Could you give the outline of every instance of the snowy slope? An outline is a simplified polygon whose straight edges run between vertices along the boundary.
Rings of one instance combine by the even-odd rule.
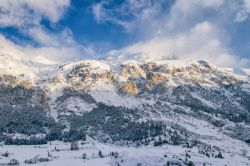
[[[88,140],[82,145],[80,145],[80,150],[74,151],[70,151],[70,143],[52,142],[52,144],[33,146],[5,146],[1,147],[0,153],[9,152],[10,156],[6,158],[2,158],[0,161],[2,164],[5,163],[7,164],[11,159],[15,159],[19,161],[20,165],[31,165],[23,162],[28,159],[33,159],[34,157],[43,158],[47,158],[50,160],[47,162],[38,162],[34,165],[62,166],[71,165],[81,166],[79,165],[88,166],[92,165],[99,166],[115,166],[119,164],[125,166],[135,166],[139,164],[147,166],[153,166],[151,165],[160,166],[165,165],[169,161],[173,163],[178,163],[182,165],[186,165],[184,163],[187,153],[192,156],[187,161],[193,161],[196,165],[201,166],[204,164],[213,166],[224,165],[231,166],[240,165],[244,166],[249,164],[249,160],[242,156],[242,152],[240,151],[232,153],[228,152],[224,153],[224,159],[214,158],[209,158],[197,152],[200,151],[196,148],[191,149],[185,148],[178,146],[165,145],[161,147],[155,147],[151,146],[135,148],[133,147],[124,147],[112,145],[102,144],[92,140]],[[115,157],[110,156],[110,152],[117,152],[119,156]],[[104,157],[100,158],[98,154],[101,150]],[[87,158],[82,160],[82,154],[86,153]],[[238,150],[241,149],[238,147],[234,147]],[[49,153],[52,157],[47,157]],[[236,141],[231,143],[237,143]],[[55,146],[57,150],[55,152]],[[227,151],[231,151],[228,148]]]

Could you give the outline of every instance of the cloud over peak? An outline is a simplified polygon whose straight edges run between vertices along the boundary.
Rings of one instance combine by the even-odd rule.
[[[239,65],[240,62],[244,65],[244,61],[229,53],[229,50],[223,46],[223,44],[218,37],[217,39],[218,34],[217,30],[211,23],[207,22],[196,23],[196,25],[188,31],[177,34],[174,36],[158,36],[152,39],[147,41],[139,42],[124,49],[121,51],[124,55],[128,54],[132,54],[137,55],[137,59],[143,59],[160,60],[171,59],[173,56],[179,59],[201,60],[205,60],[218,65],[226,67],[231,66]]]

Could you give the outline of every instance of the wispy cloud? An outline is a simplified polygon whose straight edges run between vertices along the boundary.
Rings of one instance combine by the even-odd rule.
[[[237,22],[241,22],[245,21],[249,18],[250,12],[250,0],[243,0],[243,1],[239,6],[239,10],[236,15],[235,20]]]
[[[108,22],[119,25],[124,28],[125,32],[130,32],[143,23],[150,20],[158,14],[159,14],[162,8],[162,4],[167,1],[161,0],[143,0],[145,1],[137,0],[126,0],[119,4],[116,4],[115,7],[110,8],[110,5],[114,4],[115,1],[110,0],[112,1],[102,1],[98,3],[93,4],[92,7],[92,11],[97,22],[100,23],[104,23]]]

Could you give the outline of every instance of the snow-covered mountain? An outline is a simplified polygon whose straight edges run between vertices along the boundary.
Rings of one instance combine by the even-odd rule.
[[[127,145],[133,147],[160,149],[158,154],[164,156],[163,149],[175,147],[180,151],[172,153],[180,156],[179,164],[187,164],[191,161],[198,165],[208,164],[233,165],[246,165],[250,161],[243,152],[250,151],[250,88],[249,69],[241,69],[236,72],[232,69],[226,69],[217,67],[204,61],[174,60],[157,61],[153,60],[130,60],[106,58],[102,60],[86,60],[61,64],[48,63],[49,61],[41,57],[36,60],[23,58],[5,50],[0,53],[0,112],[0,127],[2,140],[10,144],[20,143],[20,135],[26,139],[26,144],[30,143],[32,137],[32,143],[39,143],[54,140],[74,141],[84,139],[86,136],[100,143],[113,144],[123,147]],[[168,155],[159,165],[172,161],[175,157]],[[144,164],[156,162],[155,158],[151,161],[136,159]],[[182,152],[190,153],[195,156],[193,160],[188,155],[183,157]],[[131,160],[127,155],[126,159]]]

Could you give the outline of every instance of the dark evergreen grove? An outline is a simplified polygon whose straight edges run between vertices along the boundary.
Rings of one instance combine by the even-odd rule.
[[[33,95],[34,95],[35,90],[30,89],[26,89],[22,87],[11,87],[7,86],[0,89],[0,137],[1,141],[5,141],[5,144],[43,144],[48,142],[46,141],[59,140],[72,141],[76,140],[85,139],[85,135],[83,131],[71,130],[67,132],[61,132],[66,127],[61,124],[56,122],[53,118],[47,115],[48,110],[40,103],[34,99]],[[15,133],[27,135],[27,138],[21,138],[13,139],[11,135]],[[46,136],[34,136],[37,134],[41,134]]]
[[[0,89],[0,126],[1,140],[8,144],[39,144],[46,143],[46,139],[39,137],[38,139],[33,135],[38,134],[47,134],[46,129],[52,129],[58,126],[57,125],[53,118],[49,117],[46,113],[46,110],[42,104],[33,99],[33,96],[35,91],[31,89],[26,89],[22,87],[13,87],[7,86]],[[21,139],[14,139],[9,135],[6,136],[4,133],[13,134],[13,133],[24,134],[30,137],[28,140],[23,138]]]
[[[81,116],[72,116],[68,119],[71,123],[71,128],[77,129],[80,128],[85,129],[89,131],[88,133],[93,136],[97,136],[96,133],[100,132],[110,137],[112,141],[123,141],[121,140],[130,141],[138,141],[152,137],[155,137],[164,134],[165,130],[165,126],[163,123],[150,121],[140,122],[136,121],[138,117],[136,110],[133,110],[122,107],[108,106],[99,102],[98,107],[94,108],[91,112],[86,113]]]
[[[19,86],[15,87],[7,86],[3,86],[0,90],[0,140],[8,144],[44,144],[48,141],[59,140],[69,142],[73,142],[79,140],[85,140],[87,135],[97,140],[104,142],[117,142],[134,143],[138,145],[153,143],[156,147],[166,143],[176,145],[189,143],[193,139],[188,136],[191,134],[184,129],[177,126],[169,126],[165,123],[161,121],[147,119],[141,120],[150,112],[154,113],[151,107],[147,106],[139,109],[130,109],[119,106],[110,106],[103,103],[98,103],[88,94],[80,91],[76,91],[71,88],[65,88],[63,95],[58,98],[56,102],[61,103],[65,102],[70,97],[78,97],[89,103],[96,104],[92,111],[79,114],[63,115],[59,117],[59,122],[56,122],[53,118],[49,116],[49,108],[36,98],[37,89],[29,89]],[[217,120],[206,114],[217,116],[223,119],[229,120],[237,124],[231,129],[230,136],[241,139],[245,139],[244,135],[240,135],[249,129],[239,123],[244,122],[249,124],[250,112],[250,95],[244,91],[236,88],[229,87],[225,87],[226,90],[230,91],[242,106],[238,108],[232,105],[230,99],[223,95],[223,90],[212,90],[208,91],[200,87],[197,88],[185,86],[187,87],[176,87],[173,91],[173,95],[176,97],[174,102],[162,95],[154,108],[163,113],[167,113],[173,111],[161,106],[161,101],[169,100],[174,104],[191,108],[192,112],[192,116],[205,120],[217,127],[223,127],[226,123],[221,120]],[[218,102],[222,105],[221,109],[213,108],[208,107],[192,96],[190,92],[196,92],[205,99],[214,103]],[[28,138],[23,138],[13,139],[10,134],[14,133],[23,134]],[[178,108],[174,111],[177,113],[184,113]],[[185,96],[185,100],[178,96]],[[36,134],[43,134],[37,138]],[[67,122],[69,128],[66,127],[65,122]],[[249,138],[244,141],[249,142]],[[241,133],[234,132],[239,130]]]
[[[48,141],[59,140],[70,142],[86,139],[86,133],[94,137],[101,137],[102,135],[106,135],[110,137],[108,140],[101,140],[104,141],[120,141],[125,140],[134,142],[164,134],[165,128],[163,123],[150,121],[142,122],[135,121],[140,117],[136,114],[137,110],[128,109],[123,107],[108,106],[102,103],[97,103],[97,107],[90,112],[88,112],[80,116],[78,115],[72,115],[66,118],[70,123],[70,129],[65,131],[65,125],[61,124],[61,122],[56,122],[53,118],[48,116],[46,108],[40,103],[33,99],[34,90],[28,90],[22,87],[6,87],[0,90],[0,98],[1,102],[0,107],[0,124],[1,140],[8,144],[43,144]],[[3,134],[6,133],[11,134],[16,133],[28,135],[27,139],[22,138],[14,139],[9,135]],[[34,134],[44,134],[44,137],[35,137]]]

